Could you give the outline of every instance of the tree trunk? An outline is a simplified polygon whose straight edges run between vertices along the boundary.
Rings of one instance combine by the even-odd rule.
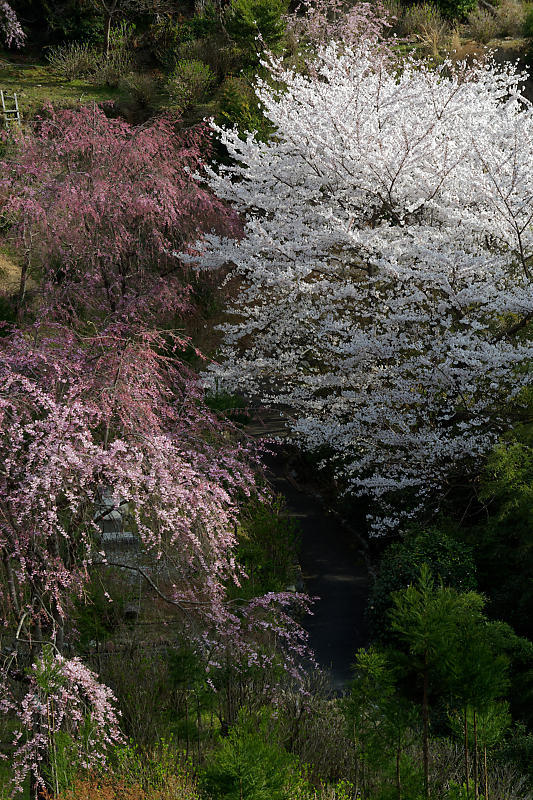
[[[465,762],[465,774],[466,792],[466,796],[467,800],[469,800],[469,762],[468,739],[468,725],[467,712],[467,708],[465,705],[464,712],[464,740]]]
[[[354,719],[353,726],[354,755],[355,764],[354,787],[354,796],[357,797],[359,796],[359,754],[357,744],[357,739],[356,724]]]
[[[108,59],[110,54],[111,25],[112,23],[112,15],[108,14],[106,18],[105,29],[104,47],[104,51],[106,59]]]
[[[484,786],[485,800],[489,800],[488,778],[487,757],[487,749],[484,745]]]
[[[477,715],[474,709],[473,723],[474,727],[474,748],[473,759],[474,781],[474,792],[475,800],[478,800],[479,796],[478,775],[478,753],[477,730]]]
[[[422,711],[423,717],[423,760],[424,782],[424,797],[428,800],[430,796],[429,783],[429,710],[428,705],[429,683],[429,675],[428,668],[427,653],[424,653],[423,695]]]
[[[398,748],[396,754],[396,778],[397,796],[397,800],[402,800],[402,790],[401,781],[400,764],[401,750],[402,749]]]
[[[30,257],[29,254],[25,257],[22,265],[18,293],[16,303],[16,309],[17,319],[20,319],[22,315],[22,309],[26,293]]]

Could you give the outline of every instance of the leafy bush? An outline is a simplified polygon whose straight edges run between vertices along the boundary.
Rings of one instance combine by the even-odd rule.
[[[110,50],[107,56],[102,55],[97,68],[94,74],[93,79],[96,84],[112,87],[118,87],[120,83],[132,70],[131,38],[133,34],[133,26],[123,23],[120,25],[112,28],[110,35]]]
[[[175,68],[177,57],[178,48],[184,40],[183,35],[183,25],[167,17],[163,17],[150,26],[148,33],[148,41],[151,52],[161,67],[170,72]]]
[[[496,11],[496,16],[499,36],[518,36],[522,35],[525,20],[526,8],[519,0],[502,0]]]
[[[256,63],[258,51],[265,48],[275,53],[282,50],[286,27],[285,16],[287,12],[288,4],[286,0],[233,0],[226,13],[226,27],[229,35],[242,51],[244,60],[250,63]]]
[[[533,528],[533,431],[530,426],[524,425],[505,437],[490,456],[482,479],[481,498],[485,503],[489,516],[487,521],[471,533],[476,545],[476,556],[479,566],[481,589],[490,592],[492,613],[510,623],[520,632],[530,637],[533,633],[533,552],[531,546],[531,532]]]
[[[476,8],[468,15],[468,29],[473,38],[478,41],[485,44],[489,42],[496,34],[498,30],[498,23],[496,17],[491,13],[485,9],[481,8]]]
[[[214,76],[207,64],[197,60],[182,60],[177,63],[175,70],[168,82],[167,88],[171,102],[180,110],[184,110],[193,106],[203,100],[214,83]]]
[[[262,503],[252,503],[242,512],[237,556],[249,577],[238,590],[239,596],[255,596],[265,592],[285,590],[287,586],[295,581],[295,566],[298,544],[297,529],[293,520],[284,515],[283,499],[279,496],[269,505]]]
[[[179,48],[177,61],[184,60],[197,60],[207,64],[220,81],[228,75],[240,70],[242,65],[238,48],[228,40],[227,36],[221,33],[209,37],[192,40],[182,44]]]
[[[471,548],[467,545],[456,541],[438,529],[424,531],[412,532],[402,542],[394,543],[387,548],[382,558],[379,573],[373,584],[368,609],[368,614],[372,629],[377,636],[382,636],[388,627],[387,614],[392,602],[391,597],[392,593],[406,587],[416,581],[422,564],[428,565],[434,578],[443,580],[444,585],[453,587],[461,591],[467,591],[476,588],[475,567]]]
[[[146,109],[153,108],[156,103],[159,89],[159,84],[152,76],[145,73],[132,72],[123,77],[120,81],[120,87],[130,94],[139,107]]]
[[[229,76],[223,84],[220,97],[220,114],[222,124],[236,125],[241,134],[255,131],[258,138],[264,142],[274,130],[272,123],[263,115],[260,105],[253,89],[245,79]]]
[[[295,791],[305,783],[299,775],[297,760],[272,739],[272,732],[268,730],[266,715],[261,718],[246,718],[241,714],[238,724],[232,728],[229,734],[210,755],[207,760],[207,764],[200,776],[200,785],[209,796],[222,800],[286,800],[291,791]]]
[[[421,5],[416,5],[409,8],[405,13],[402,20],[402,26],[405,33],[411,35],[415,35],[421,42],[436,57],[440,48],[443,46],[450,33],[450,29],[448,24],[438,7],[430,3],[424,3]]]
[[[216,8],[212,3],[207,3],[202,14],[196,14],[190,19],[177,21],[167,18],[161,19],[150,26],[148,39],[151,51],[161,66],[170,74],[175,68],[178,62],[184,58],[184,47],[188,44],[194,45],[200,40],[208,40],[221,34],[220,18]]]
[[[477,5],[477,0],[437,0],[437,3],[440,10],[445,17],[450,20],[460,20],[465,18]]]
[[[101,56],[94,47],[85,42],[72,42],[48,48],[47,59],[53,71],[66,80],[71,80],[89,77],[95,74],[99,67],[101,60]]]
[[[525,15],[523,23],[523,32],[526,37],[533,39],[533,5],[527,5]]]
[[[184,28],[190,30],[190,39],[199,39],[208,37],[216,33],[220,27],[220,22],[219,15],[216,4],[212,2],[206,2],[202,14],[197,14],[184,24]]]

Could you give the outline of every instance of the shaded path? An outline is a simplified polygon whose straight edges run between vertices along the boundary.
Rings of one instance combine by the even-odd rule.
[[[320,666],[330,671],[333,687],[337,690],[343,689],[351,678],[351,667],[356,649],[368,644],[367,631],[364,614],[368,596],[369,579],[364,559],[358,549],[356,541],[336,518],[325,510],[319,498],[304,491],[286,470],[286,460],[281,450],[274,456],[266,459],[269,467],[269,477],[274,489],[284,496],[289,514],[298,522],[301,533],[300,561],[306,592],[311,596],[319,596],[314,605],[314,615],[304,620],[304,626],[309,633],[310,642]]]

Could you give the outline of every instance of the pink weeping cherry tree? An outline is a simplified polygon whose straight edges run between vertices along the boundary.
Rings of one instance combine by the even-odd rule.
[[[255,491],[256,456],[205,405],[203,388],[182,358],[190,340],[167,326],[178,321],[182,327],[195,310],[189,269],[174,251],[196,252],[193,244],[204,235],[240,235],[241,223],[237,215],[194,179],[210,142],[205,130],[184,132],[166,117],[135,130],[94,108],[73,112],[50,112],[15,145],[5,166],[2,207],[11,241],[25,257],[18,300],[19,327],[0,338],[0,615],[5,631],[1,683],[4,690],[1,710],[16,717],[19,726],[14,751],[15,784],[19,791],[28,773],[35,797],[54,790],[53,747],[59,732],[70,730],[80,765],[97,764],[120,735],[113,696],[74,655],[70,610],[95,569],[120,568],[137,572],[151,593],[174,609],[181,628],[203,648],[211,670],[216,668],[220,653],[231,651],[243,662],[267,664],[274,656],[261,647],[261,641],[274,641],[287,669],[297,676],[305,649],[305,635],[288,612],[299,605],[306,609],[306,597],[280,593],[245,603],[227,600],[227,587],[244,578],[235,554],[239,502]],[[139,543],[141,558],[137,563],[119,563],[102,548],[101,525],[107,516],[120,509]],[[29,276],[33,281],[31,301],[24,301]]]
[[[95,105],[76,110],[50,110],[37,122],[30,133],[21,135],[15,154],[2,164],[3,213],[11,223],[10,238],[24,256],[18,299],[19,309],[23,305],[29,279],[34,273],[46,296],[47,303],[69,320],[81,313],[99,320],[113,316],[164,324],[189,309],[190,283],[182,262],[172,252],[187,247],[206,231],[232,236],[239,232],[239,218],[193,178],[210,152],[210,132],[205,126],[182,131],[178,120],[163,116],[137,129],[119,119],[109,119],[103,109]]]
[[[4,0],[0,3],[0,34],[6,47],[22,48],[26,40],[26,36],[22,28],[15,12],[9,3]]]
[[[268,664],[274,656],[258,649],[257,636],[276,638],[287,668],[297,677],[305,650],[305,635],[287,612],[299,604],[305,611],[307,598],[284,593],[262,597],[246,605],[226,601],[226,586],[240,583],[244,575],[235,558],[235,532],[240,500],[255,490],[253,457],[236,441],[233,445],[225,427],[206,408],[196,379],[169,351],[169,334],[133,330],[118,323],[89,339],[63,326],[48,324],[44,329],[3,338],[0,344],[0,456],[3,464],[0,479],[1,618],[9,631],[9,647],[0,672],[4,691],[3,711],[17,714],[23,729],[28,719],[41,719],[17,738],[14,762],[17,786],[29,772],[36,792],[52,787],[42,768],[50,764],[50,740],[68,718],[70,729],[78,730],[80,763],[89,765],[102,757],[119,733],[112,697],[83,666],[63,654],[72,641],[69,613],[73,599],[82,597],[91,570],[115,567],[136,571],[146,581],[148,590],[175,610],[181,627],[209,653],[210,668],[217,667],[217,654],[229,648],[243,661]],[[109,559],[102,547],[100,521],[119,507],[126,514],[143,556],[134,564]],[[27,692],[17,706],[13,686],[29,680],[22,667],[29,659],[32,664]],[[90,757],[86,752],[85,725],[91,726]],[[37,678],[49,673],[50,686]],[[49,703],[55,710],[50,730]]]

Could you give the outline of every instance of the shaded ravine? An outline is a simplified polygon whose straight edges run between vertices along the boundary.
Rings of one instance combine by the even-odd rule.
[[[329,671],[333,689],[342,692],[351,678],[351,667],[357,649],[368,644],[368,635],[364,612],[368,597],[369,579],[365,561],[354,538],[336,517],[327,512],[319,498],[301,488],[291,477],[283,452],[279,451],[268,459],[269,479],[275,491],[283,495],[289,516],[297,521],[301,533],[300,562],[305,592],[318,598],[313,605],[314,614],[304,620],[303,624],[309,635],[309,643],[320,667]]]

